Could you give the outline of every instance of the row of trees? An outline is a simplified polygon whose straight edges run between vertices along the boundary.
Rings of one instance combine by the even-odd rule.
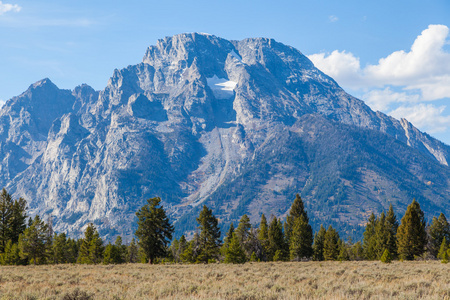
[[[314,234],[301,197],[297,194],[285,222],[275,217],[268,222],[263,213],[259,226],[253,226],[247,215],[242,216],[237,226],[232,223],[222,241],[218,220],[209,208],[204,205],[197,219],[199,230],[188,240],[184,235],[178,240],[172,240],[173,228],[159,198],[148,199],[146,204],[136,214],[138,218],[137,240],[133,239],[128,245],[124,245],[119,235],[114,244],[109,243],[105,246],[93,223],[86,226],[84,237],[77,240],[69,238],[63,233],[53,233],[51,222],[46,223],[37,216],[33,219],[29,218],[27,225],[26,203],[23,199],[13,200],[4,188],[0,195],[0,264],[35,264],[54,263],[109,264],[164,261],[194,263],[206,263],[220,261],[227,263],[243,263],[247,261],[352,260],[383,260],[400,259],[411,260],[420,257],[441,259],[447,262],[449,256],[450,226],[443,214],[436,218],[427,226],[418,202],[413,199],[399,225],[392,204],[386,213],[382,212],[379,216],[371,214],[366,225],[363,240],[354,243],[350,240],[344,241],[332,226],[326,228],[321,226],[319,231]]]

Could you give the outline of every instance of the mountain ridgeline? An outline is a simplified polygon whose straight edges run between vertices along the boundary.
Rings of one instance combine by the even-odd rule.
[[[450,216],[450,147],[420,131],[404,119],[399,121],[382,113],[373,111],[361,101],[348,94],[331,78],[320,71],[299,51],[270,39],[260,38],[230,41],[210,35],[193,33],[167,37],[148,49],[141,63],[114,72],[104,90],[98,92],[86,85],[77,86],[73,91],[60,89],[47,79],[37,82],[21,95],[10,99],[0,111],[0,185],[16,197],[27,199],[30,215],[52,216],[54,230],[78,237],[89,222],[94,222],[102,236],[112,239],[119,234],[128,238],[134,233],[135,213],[148,198],[159,196],[180,233],[196,229],[195,217],[204,204],[211,208],[224,228],[247,213],[252,223],[258,223],[261,215],[285,217],[296,193],[301,193],[312,224],[316,230],[321,223],[330,224],[349,234],[363,226],[371,212],[386,211],[391,202],[397,212],[403,214],[412,199],[416,198],[427,215],[433,216],[440,211]]]

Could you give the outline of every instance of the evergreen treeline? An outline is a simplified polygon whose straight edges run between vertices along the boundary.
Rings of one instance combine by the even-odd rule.
[[[212,210],[204,206],[196,220],[198,224],[198,229],[189,240],[184,235],[179,239],[171,240],[174,229],[169,220],[159,198],[148,199],[146,204],[136,214],[138,218],[138,228],[132,241],[127,245],[123,244],[122,238],[118,236],[114,243],[105,245],[94,225],[89,223],[84,230],[84,237],[77,240],[69,238],[63,233],[53,233],[51,221],[46,223],[38,215],[33,219],[26,216],[27,207],[24,199],[14,200],[4,188],[0,195],[0,265],[52,264],[73,263],[88,264],[103,264],[172,262],[181,263],[208,263],[221,261],[227,263],[244,263],[248,261],[359,260],[380,260],[387,263],[394,259],[408,260],[419,259],[439,259],[447,263],[450,255],[450,226],[446,218],[442,213],[427,225],[422,211],[418,202],[413,199],[399,223],[391,204],[388,211],[377,216],[372,213],[368,219],[362,240],[354,243],[350,240],[344,241],[331,225],[326,229],[323,225],[314,235],[301,197],[297,193],[285,222],[275,217],[271,217],[269,222],[263,213],[258,226],[252,225],[248,216],[244,214],[235,228],[233,222],[222,240],[218,220],[213,214]]]

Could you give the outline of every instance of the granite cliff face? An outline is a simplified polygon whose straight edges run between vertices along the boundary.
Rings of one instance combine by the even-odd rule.
[[[299,51],[270,39],[261,38],[230,41],[210,35],[192,33],[168,37],[149,47],[141,63],[121,70],[115,70],[105,89],[99,92],[86,85],[77,86],[73,91],[58,89],[48,78],[34,84],[24,93],[8,101],[0,112],[0,184],[17,197],[23,197],[28,201],[31,214],[51,215],[57,231],[78,235],[89,221],[95,223],[103,236],[110,238],[118,234],[129,237],[134,230],[136,210],[150,197],[160,196],[180,232],[195,228],[195,217],[201,204],[210,205],[223,224],[235,222],[246,212],[257,223],[261,214],[284,216],[297,192],[302,194],[314,225],[336,223],[344,230],[363,224],[369,213],[386,209],[391,202],[400,214],[415,196],[430,217],[439,211],[450,215],[450,147],[418,130],[406,120],[398,121],[379,112],[374,112],[361,101],[347,94],[329,77],[320,71]]]

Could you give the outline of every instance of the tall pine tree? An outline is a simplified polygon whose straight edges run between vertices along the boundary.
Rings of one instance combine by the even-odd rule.
[[[321,223],[321,225],[319,230],[315,235],[314,239],[313,252],[313,260],[318,261],[323,261],[324,259],[323,253],[324,247],[324,243],[326,231],[326,230]]]
[[[377,259],[376,246],[376,218],[373,212],[371,214],[366,225],[366,227],[363,236],[363,248],[364,250],[365,258],[369,260],[373,260]]]
[[[324,243],[323,255],[325,260],[337,260],[339,255],[340,249],[340,238],[338,232],[330,225],[325,234]]]
[[[420,256],[424,253],[427,242],[426,225],[423,212],[420,207],[419,203],[414,199],[412,203],[407,208],[397,232],[398,254],[401,259],[409,260],[413,260],[415,257]]]
[[[213,215],[212,210],[204,205],[202,210],[199,215],[197,221],[199,224],[200,233],[199,238],[199,252],[197,256],[197,260],[201,262],[207,263],[212,260],[217,260],[219,257],[221,242],[220,238],[221,234],[217,218]]]
[[[147,200],[148,204],[144,205],[136,214],[138,218],[138,227],[135,233],[139,240],[139,245],[143,250],[150,264],[152,264],[157,257],[165,257],[167,254],[166,249],[171,240],[174,229],[170,222],[162,205],[160,197],[156,197]]]
[[[268,243],[267,258],[270,262],[276,258],[278,260],[285,260],[287,256],[287,250],[285,238],[284,236],[282,222],[275,217],[274,216],[269,226],[268,235]]]
[[[298,260],[304,258],[310,258],[313,253],[313,233],[312,228],[309,223],[309,219],[302,200],[299,194],[296,194],[296,198],[295,198],[287,217],[286,224],[286,229],[285,233],[289,248],[290,252],[290,257],[294,260]]]
[[[444,238],[448,241],[450,241],[450,226],[444,214],[442,212],[438,218],[433,217],[432,222],[428,228],[428,245],[427,247],[430,254],[436,257],[439,251],[441,245]]]
[[[34,263],[35,265],[45,263],[48,254],[48,250],[51,244],[48,234],[48,228],[47,224],[36,215],[31,226],[27,228],[24,232],[19,238],[19,245],[21,259],[22,258],[26,259]]]

